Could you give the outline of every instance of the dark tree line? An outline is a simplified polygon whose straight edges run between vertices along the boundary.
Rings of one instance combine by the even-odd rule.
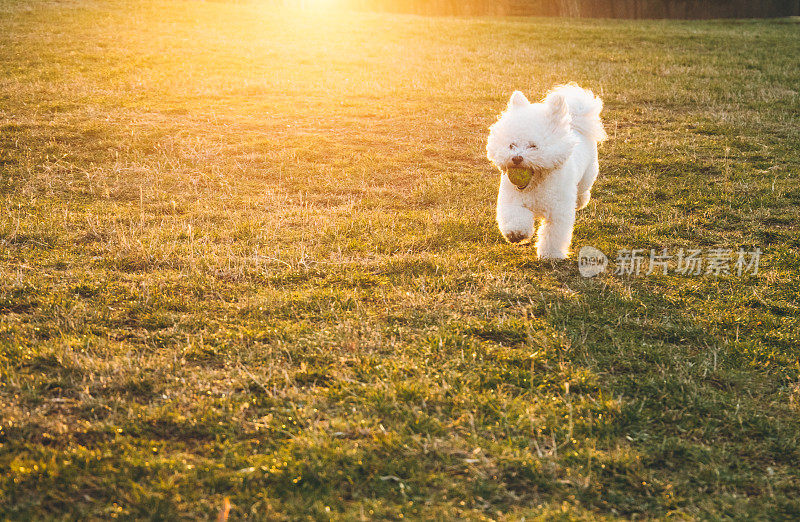
[[[612,18],[662,18],[685,19],[734,18],[760,18],[800,16],[800,0],[344,0],[347,4],[356,9],[377,10],[436,15],[493,15],[550,16]]]

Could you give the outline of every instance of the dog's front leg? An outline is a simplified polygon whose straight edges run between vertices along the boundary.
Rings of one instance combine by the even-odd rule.
[[[515,189],[510,189],[506,186],[501,186],[498,197],[496,218],[499,229],[506,240],[512,243],[523,243],[527,242],[532,238],[534,231],[534,215],[530,210],[524,207],[522,199]]]
[[[573,206],[569,211],[555,212],[548,213],[542,222],[538,230],[536,246],[538,257],[548,259],[566,259],[568,255],[570,246],[575,218],[575,211]]]

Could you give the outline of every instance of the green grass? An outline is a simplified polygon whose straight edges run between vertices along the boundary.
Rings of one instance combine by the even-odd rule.
[[[800,517],[800,356],[799,291],[800,27],[796,20],[691,23],[529,19],[440,19],[395,15],[288,12],[244,2],[3,2],[0,14],[0,519],[209,518],[230,498],[232,519],[433,519],[606,518],[790,519]],[[758,276],[579,276],[576,262],[538,262],[532,249],[505,245],[493,221],[497,176],[483,154],[486,131],[514,88],[536,97],[554,84],[574,80],[603,95],[610,141],[601,148],[601,174],[589,207],[579,213],[573,246],[594,245],[612,256],[621,248],[759,247],[764,251]]]

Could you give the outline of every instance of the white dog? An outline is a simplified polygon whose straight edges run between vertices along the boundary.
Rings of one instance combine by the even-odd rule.
[[[530,103],[522,93],[517,91],[512,94],[506,110],[491,127],[486,148],[488,157],[502,172],[497,203],[497,223],[502,234],[510,243],[526,243],[533,237],[535,220],[541,220],[536,243],[537,255],[541,258],[563,259],[568,256],[577,209],[585,207],[589,201],[591,188],[598,174],[598,161],[597,144],[607,138],[599,115],[603,106],[601,99],[574,84],[556,87],[539,103]]]

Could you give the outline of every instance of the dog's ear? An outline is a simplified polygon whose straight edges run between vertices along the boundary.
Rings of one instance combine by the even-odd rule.
[[[508,109],[518,108],[528,106],[530,103],[523,93],[519,91],[515,91],[512,95],[508,103]]]
[[[556,126],[569,126],[569,110],[565,98],[559,94],[548,96],[547,104],[548,102],[548,110],[551,122]]]

